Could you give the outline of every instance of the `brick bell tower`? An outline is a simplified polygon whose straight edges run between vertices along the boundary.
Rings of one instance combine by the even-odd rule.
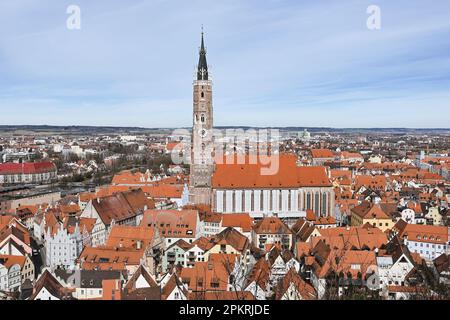
[[[211,204],[211,178],[214,170],[213,153],[213,119],[212,96],[212,82],[209,77],[204,42],[204,35],[202,29],[201,40],[201,46],[199,52],[199,62],[197,67],[196,78],[193,83],[193,122],[191,156],[190,175],[189,202],[193,204]]]

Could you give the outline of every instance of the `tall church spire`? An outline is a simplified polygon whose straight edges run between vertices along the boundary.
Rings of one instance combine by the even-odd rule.
[[[199,52],[199,60],[197,74],[197,78],[193,82],[193,121],[191,151],[190,177],[189,180],[189,202],[195,204],[211,204],[211,180],[214,169],[213,150],[214,152],[213,129],[212,83],[209,79],[204,40],[203,28],[202,27],[201,44]]]
[[[201,41],[201,45],[199,53],[199,60],[197,74],[197,80],[208,80],[208,70],[206,56],[206,52],[204,44],[204,35],[203,28],[202,26]]]

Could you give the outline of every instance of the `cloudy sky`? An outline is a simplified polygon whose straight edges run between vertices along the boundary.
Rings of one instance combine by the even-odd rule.
[[[316,0],[312,1],[290,0],[95,0],[0,0],[0,124],[104,125],[121,126],[166,127],[189,126],[191,122],[193,74],[198,57],[201,25],[205,27],[205,37],[214,85],[214,125],[369,127],[450,127],[450,2],[446,0]],[[373,4],[381,7],[381,30],[369,30],[366,25],[368,6]],[[81,30],[67,30],[67,7],[74,4],[81,8]]]

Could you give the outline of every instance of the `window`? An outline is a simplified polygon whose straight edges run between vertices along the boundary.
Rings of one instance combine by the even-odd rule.
[[[201,98],[204,98],[204,92],[201,92]]]
[[[320,215],[320,200],[319,196],[320,197],[319,193],[316,193],[315,196],[315,206],[314,210],[316,214],[316,215]]]
[[[263,211],[264,210],[263,205],[264,202],[263,193],[265,191],[261,190],[260,193],[260,211]]]
[[[251,211],[254,211],[254,191],[251,191]]]
[[[205,116],[203,113],[201,116],[201,122],[204,123],[205,121]]]
[[[306,197],[306,209],[311,209],[311,195],[309,192]]]
[[[270,190],[269,193],[269,211],[272,211],[273,209],[273,199],[272,190]]]
[[[326,216],[327,215],[328,203],[327,205],[328,197],[328,193],[323,193],[322,196],[322,206],[321,211],[323,216]]]
[[[288,190],[288,211],[291,211],[291,207],[292,195],[291,196],[292,191],[290,190]]]

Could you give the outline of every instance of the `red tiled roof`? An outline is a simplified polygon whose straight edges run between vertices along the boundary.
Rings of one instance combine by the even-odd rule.
[[[39,163],[6,163],[0,164],[0,175],[23,174],[32,174],[45,173],[53,171],[56,171],[56,166],[51,162],[41,162]]]
[[[295,155],[280,154],[278,159],[279,163],[278,171],[271,175],[266,175],[262,174],[262,169],[270,167],[260,163],[250,164],[248,160],[243,164],[216,164],[216,166],[212,181],[213,188],[219,189],[236,188],[248,189],[255,188],[283,188],[314,187],[327,187],[331,186],[325,167],[305,167],[297,166],[296,161],[297,159]]]
[[[327,149],[312,149],[311,152],[313,158],[334,158],[334,154],[331,150]]]
[[[253,220],[249,215],[248,213],[243,213],[239,214],[238,213],[234,214],[225,214],[223,215],[222,224],[223,227],[241,227],[243,232],[250,232],[253,224]]]

